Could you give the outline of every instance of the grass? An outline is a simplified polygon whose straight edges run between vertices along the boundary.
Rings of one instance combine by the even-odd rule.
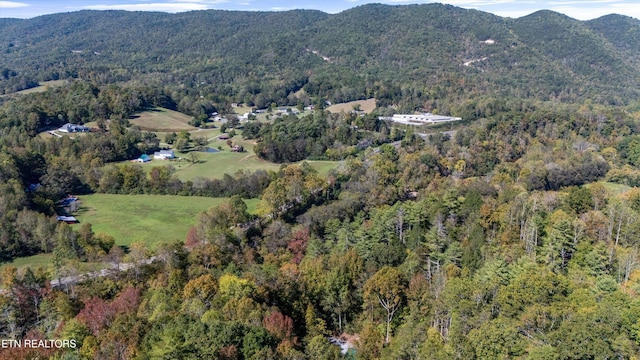
[[[233,112],[238,115],[241,116],[248,112],[251,112],[253,108],[245,105],[244,104],[233,108],[232,107]]]
[[[264,170],[277,170],[280,165],[263,160],[258,158],[255,154],[247,152],[241,153],[235,153],[223,148],[223,151],[218,153],[206,153],[198,152],[198,163],[192,164],[185,161],[175,163],[176,175],[183,181],[191,180],[195,178],[200,177],[215,179],[220,179],[226,174],[232,175],[241,170],[249,171]]]
[[[94,233],[101,232],[113,236],[117,244],[127,246],[134,242],[139,241],[146,243],[151,249],[160,244],[184,240],[188,229],[196,223],[198,213],[219,205],[226,199],[220,198],[170,196],[162,195],[130,195],[94,194],[82,196],[80,211],[74,215],[82,223],[91,223]],[[259,200],[253,199],[246,201],[250,212],[254,212]]]
[[[241,170],[252,172],[257,170],[276,171],[280,168],[281,164],[272,163],[261,159],[252,153],[234,153],[227,150],[217,153],[198,153],[199,164],[192,164],[185,161],[171,163],[176,170],[175,174],[181,181],[187,181],[199,177],[214,179],[220,179],[226,174],[233,175]],[[326,177],[331,169],[336,168],[340,162],[334,161],[307,161],[310,165],[316,169],[321,177]],[[158,167],[158,162],[154,165]],[[144,165],[149,167],[149,164]]]
[[[188,131],[191,135],[191,139],[198,137],[204,137],[208,139],[212,139],[221,134],[220,128],[211,128],[207,129],[193,128],[192,130]],[[165,146],[169,144],[164,144],[164,140],[167,135],[175,131],[153,131]]]
[[[601,184],[602,184],[607,191],[614,195],[619,195],[624,193],[632,189],[633,188],[627,185],[603,181],[598,181],[600,182],[595,182]],[[588,188],[591,184],[584,185]]]
[[[177,161],[170,161],[154,160],[150,162],[142,164],[136,164],[142,166],[144,170],[148,172],[154,167],[166,165],[170,165],[174,168],[176,176],[182,181],[192,180],[199,177],[211,179],[221,179],[226,174],[233,175],[240,170],[251,172],[258,170],[271,170],[276,171],[280,168],[281,164],[272,163],[261,159],[251,152],[238,153],[230,152],[224,146],[222,152],[212,153],[196,152],[197,161],[196,165],[184,159]],[[316,169],[321,177],[326,177],[331,169],[339,167],[339,161],[307,161],[310,165]],[[176,153],[177,156],[188,158],[189,154]]]
[[[60,86],[68,83],[68,81],[66,80],[52,80],[50,81],[41,82],[40,81],[39,86],[32,88],[19,91],[18,91],[14,93],[2,95],[0,97],[8,96],[18,94],[27,94],[47,91],[49,87]]]
[[[325,179],[328,175],[330,170],[338,168],[340,166],[340,162],[338,161],[323,161],[307,160],[305,161],[311,165],[311,166],[317,170],[319,175]]]
[[[34,256],[23,257],[15,259],[11,262],[0,265],[0,270],[10,266],[19,269],[27,267],[31,267],[32,269],[43,268],[48,268],[52,261],[53,255],[51,254],[39,254]]]
[[[189,124],[191,117],[179,112],[159,107],[151,110],[145,111],[133,116],[130,123],[139,127],[143,130],[163,132],[178,132],[182,130],[192,131],[197,129]]]
[[[376,106],[376,102],[375,98],[364,100],[359,100],[345,103],[335,104],[330,106],[325,110],[327,110],[333,113],[338,113],[343,112],[348,113],[354,110],[354,105],[358,104],[360,105],[360,109],[366,113],[370,113],[374,110]]]

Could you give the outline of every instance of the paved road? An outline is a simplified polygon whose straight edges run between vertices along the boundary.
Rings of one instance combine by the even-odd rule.
[[[418,135],[424,138],[426,138],[429,136],[439,134],[444,134],[448,135],[452,138],[455,136],[456,130],[450,130],[452,131],[447,131],[432,133],[415,133]]]
[[[50,282],[52,287],[62,287],[60,286],[75,284],[89,279],[106,276],[114,272],[125,271],[131,269],[135,267],[152,263],[152,262],[158,258],[155,256],[148,259],[135,263],[121,263],[114,267],[108,268],[93,272],[77,275],[65,277],[54,279]]]
[[[138,266],[149,264],[158,259],[157,255],[150,258],[136,263],[121,263],[116,266],[100,270],[77,275],[54,279],[50,281],[51,287],[54,288],[70,285],[82,282],[93,278],[104,277],[114,273],[115,272],[126,271]],[[0,295],[4,295],[10,292],[8,289],[0,289]]]

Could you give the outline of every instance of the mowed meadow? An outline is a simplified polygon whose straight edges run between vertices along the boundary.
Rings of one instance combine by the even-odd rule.
[[[193,131],[198,129],[188,123],[191,119],[191,117],[185,114],[172,110],[159,107],[155,108],[133,116],[130,120],[131,124],[139,127],[141,130],[157,132],[178,132],[182,130]]]
[[[158,244],[183,241],[188,230],[196,222],[198,214],[223,203],[226,198],[214,198],[190,196],[154,195],[128,195],[106,194],[93,194],[80,197],[81,205],[80,209],[76,214],[76,218],[82,223],[91,223],[94,233],[105,233],[114,237],[117,245],[127,246],[134,242],[143,242],[151,248],[155,248]],[[259,200],[255,199],[245,200],[249,212],[254,212]]]
[[[22,95],[35,93],[40,92],[46,92],[49,88],[53,87],[62,86],[68,84],[69,80],[50,80],[37,83],[40,84],[35,87],[23,90],[21,90],[11,94],[0,95],[0,97],[5,97],[17,95]]]

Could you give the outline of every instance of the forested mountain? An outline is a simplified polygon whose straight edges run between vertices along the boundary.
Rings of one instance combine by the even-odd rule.
[[[321,96],[335,102],[375,96],[384,103],[405,103],[409,108],[444,99],[468,100],[479,94],[576,102],[586,97],[600,103],[620,104],[637,95],[640,75],[639,20],[613,14],[586,23],[549,11],[541,11],[519,19],[504,18],[478,11],[437,4],[402,6],[372,5],[358,7],[333,15],[307,10],[283,12],[240,12],[211,10],[176,14],[111,11],[87,11],[43,16],[28,20],[0,19],[0,41],[4,71],[0,87],[7,93],[19,88],[17,79],[24,78],[32,81],[76,77],[103,82],[138,80],[147,83],[183,85],[205,94],[216,93],[263,107],[271,102],[296,104],[292,94],[304,87],[308,96]]]
[[[618,49],[625,51],[631,58],[637,60],[637,50],[640,46],[640,24],[637,20],[630,17],[615,15],[610,15],[589,21],[585,23],[591,30],[602,35]]]

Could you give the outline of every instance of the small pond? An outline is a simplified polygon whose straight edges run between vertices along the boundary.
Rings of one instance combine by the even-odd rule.
[[[215,153],[220,152],[218,149],[209,147],[206,147],[201,150],[203,152],[211,153]]]

